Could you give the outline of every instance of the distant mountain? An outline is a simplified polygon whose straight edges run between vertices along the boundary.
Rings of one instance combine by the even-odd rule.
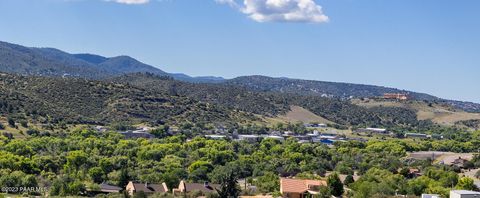
[[[259,91],[271,91],[285,93],[294,93],[304,95],[313,95],[346,99],[353,97],[356,98],[366,97],[383,96],[384,93],[405,93],[418,100],[440,100],[437,97],[426,94],[379,86],[357,84],[345,83],[329,82],[297,79],[283,78],[277,78],[257,75],[255,76],[244,76],[235,78],[227,81],[227,84],[240,86]]]
[[[445,103],[468,112],[480,112],[480,104],[474,103],[443,99],[427,94],[398,89],[379,86],[356,84],[306,80],[283,78],[275,78],[256,75],[258,76],[245,76],[239,77],[226,81],[226,84],[239,86],[258,91],[264,91],[285,93],[318,96],[344,99],[376,97],[382,96],[386,93],[404,93],[416,100]]]
[[[109,58],[92,54],[72,54],[53,48],[33,48],[4,42],[0,42],[0,72],[5,72],[25,75],[48,76],[69,76],[93,79],[101,79],[131,73],[150,73],[160,75],[170,76],[176,79],[191,82],[211,82],[221,80],[221,79],[206,78],[202,77],[197,78],[182,74],[170,74],[150,65],[141,62],[129,56],[121,56]]]
[[[224,84],[234,86],[239,86],[256,91],[318,96],[345,99],[382,96],[385,93],[407,93],[416,100],[422,100],[440,102],[445,103],[469,112],[480,112],[480,104],[475,103],[441,99],[431,95],[387,87],[367,85],[306,80],[283,78],[275,78],[264,76],[248,76],[240,77],[228,80],[220,77],[192,77],[185,74],[177,73],[168,73],[150,65],[141,62],[129,56],[120,56],[109,58],[93,54],[72,54],[53,48],[32,48],[4,42],[0,42],[0,72],[14,73],[24,75],[47,76],[68,76],[92,79],[106,79],[126,74],[137,73],[149,73],[162,76],[168,76],[181,81],[196,83],[207,83]]]
[[[109,59],[107,58],[102,56],[91,54],[75,54],[72,56],[74,56],[79,59],[81,59],[90,63],[95,64],[99,64]]]

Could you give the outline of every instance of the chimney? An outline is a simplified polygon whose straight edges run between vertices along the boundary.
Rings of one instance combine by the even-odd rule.
[[[204,182],[204,187],[209,187],[209,182]]]
[[[145,182],[145,188],[148,188],[148,182]]]

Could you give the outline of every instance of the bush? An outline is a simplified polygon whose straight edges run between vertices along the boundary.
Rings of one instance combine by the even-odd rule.
[[[41,133],[37,130],[35,129],[29,129],[25,132],[29,135],[32,136],[37,136]]]
[[[22,120],[21,122],[20,120],[20,125],[25,128],[29,127],[28,126],[28,122],[24,120]]]
[[[12,118],[8,118],[8,125],[13,128],[15,127],[15,122]]]

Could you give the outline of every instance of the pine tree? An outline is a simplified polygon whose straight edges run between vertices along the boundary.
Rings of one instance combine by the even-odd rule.
[[[338,197],[342,195],[344,191],[343,184],[340,179],[337,173],[333,173],[333,174],[329,176],[327,180],[327,184],[331,194],[334,196]]]

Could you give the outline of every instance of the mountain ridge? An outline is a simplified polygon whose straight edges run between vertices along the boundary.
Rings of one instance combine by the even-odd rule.
[[[118,56],[109,58],[99,55],[86,53],[80,54],[72,54],[53,48],[40,48],[26,47],[19,45],[0,41],[0,72],[4,72],[25,75],[50,76],[67,76],[94,79],[104,79],[116,76],[132,73],[150,73],[163,76],[168,76],[178,80],[195,83],[219,83],[236,86],[241,86],[256,91],[273,92],[330,97],[344,99],[368,97],[379,97],[386,93],[407,93],[417,100],[421,100],[441,102],[448,104],[469,112],[480,112],[480,104],[469,102],[444,99],[428,94],[381,86],[349,83],[341,82],[333,82],[287,78],[283,77],[277,78],[259,75],[241,76],[230,79],[219,77],[206,76],[200,77],[192,77],[186,74],[180,73],[169,73],[162,70],[157,67],[143,63],[134,58],[127,56]]]

